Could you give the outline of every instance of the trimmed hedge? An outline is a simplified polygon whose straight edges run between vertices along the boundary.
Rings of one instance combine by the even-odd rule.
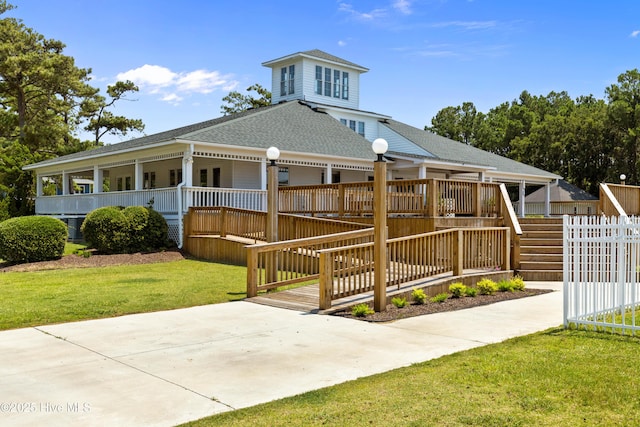
[[[129,253],[153,251],[163,249],[168,246],[168,224],[161,214],[149,207],[133,206],[125,208],[112,206],[99,208],[89,213],[82,224],[81,228],[85,241],[92,247],[103,253]]]
[[[61,220],[55,218],[42,216],[26,216],[13,218],[0,222],[0,258],[10,262],[19,263],[33,262],[57,259],[63,255],[66,242],[68,238],[68,228]]]

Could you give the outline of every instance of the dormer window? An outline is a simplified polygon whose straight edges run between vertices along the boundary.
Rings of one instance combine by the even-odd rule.
[[[315,70],[315,94],[336,98],[341,98],[345,100],[349,100],[349,73],[334,69],[328,68],[323,68],[322,66],[316,65]]]
[[[280,93],[281,97],[282,96],[290,95],[295,93],[295,65],[291,65],[288,67],[282,67],[281,70]]]

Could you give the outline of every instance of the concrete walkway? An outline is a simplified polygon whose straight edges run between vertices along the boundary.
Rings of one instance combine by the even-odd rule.
[[[468,349],[557,326],[562,323],[562,292],[548,294],[459,311],[411,318],[384,324],[374,324],[337,317],[308,314],[243,302],[238,302],[169,311],[0,332],[0,426],[172,426],[221,412],[249,406],[409,365]],[[561,289],[561,283],[527,283],[527,287]]]

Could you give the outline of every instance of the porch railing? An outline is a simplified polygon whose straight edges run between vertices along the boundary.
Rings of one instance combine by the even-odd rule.
[[[399,286],[404,283],[426,278],[445,273],[450,273],[456,276],[462,275],[464,269],[510,270],[510,228],[491,228],[476,229],[452,229],[387,240],[387,259],[386,286]],[[373,291],[375,265],[373,261],[373,243],[362,244],[330,248],[318,251],[319,263],[320,309],[330,309],[333,300],[356,294]]]
[[[498,202],[500,195],[499,184],[467,181],[428,179],[400,180],[388,181],[386,190],[388,212],[392,214],[420,214],[429,216],[464,215],[478,216],[500,214],[500,206]],[[333,214],[341,216],[373,215],[373,182],[339,183],[338,184],[295,186],[279,188],[279,211],[283,212],[309,215],[322,214]]]
[[[67,215],[72,216],[85,215],[95,209],[106,206],[145,206],[153,202],[154,209],[162,213],[171,214],[178,214],[177,188],[168,188],[97,193],[42,196],[36,197],[36,213],[44,215]],[[226,206],[247,209],[266,210],[266,191],[261,190],[197,187],[182,187],[182,203],[184,214],[191,206]]]
[[[554,216],[571,215],[596,215],[598,211],[598,200],[594,200],[592,201],[553,202],[549,202],[549,214]],[[545,202],[525,202],[525,215],[545,215]],[[514,202],[513,205],[515,211],[519,211],[520,202]]]

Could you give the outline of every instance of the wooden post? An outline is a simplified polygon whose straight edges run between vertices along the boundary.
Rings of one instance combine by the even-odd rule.
[[[258,253],[257,248],[247,247],[247,297],[251,298],[257,296],[258,265]]]
[[[439,199],[438,201],[437,181],[434,179],[428,179],[428,192],[427,209],[427,213],[429,217],[434,217],[438,216],[438,207]]]
[[[266,228],[265,235],[266,239],[269,243],[278,241],[278,167],[273,159],[267,167],[267,209]],[[276,253],[271,251],[266,254],[265,271],[265,281],[268,283],[273,283],[277,281],[277,260]]]
[[[333,279],[332,269],[333,261],[333,256],[329,257],[327,253],[320,252],[319,257],[319,309],[323,310],[331,308],[332,303]]]
[[[220,236],[222,237],[226,237],[227,233],[227,229],[226,231],[227,226],[226,222],[227,216],[227,211],[226,207],[222,207],[220,213],[221,218],[220,219]]]
[[[345,202],[345,189],[343,184],[338,184],[338,215],[339,219],[344,217]]]
[[[456,231],[454,234],[454,238],[452,251],[453,271],[453,276],[460,276],[463,274],[464,264],[464,238],[462,229],[456,229]]]
[[[481,182],[476,182],[472,184],[475,191],[473,195],[474,199],[473,208],[475,217],[479,217],[482,216],[482,206],[483,202],[482,197],[482,186]]]
[[[374,311],[381,312],[386,310],[386,224],[387,220],[386,197],[386,163],[380,154],[378,159],[374,164]]]
[[[501,268],[505,271],[507,271],[511,269],[511,244],[510,229],[506,227],[505,231],[504,244],[504,254],[503,258],[504,260],[504,264]]]

